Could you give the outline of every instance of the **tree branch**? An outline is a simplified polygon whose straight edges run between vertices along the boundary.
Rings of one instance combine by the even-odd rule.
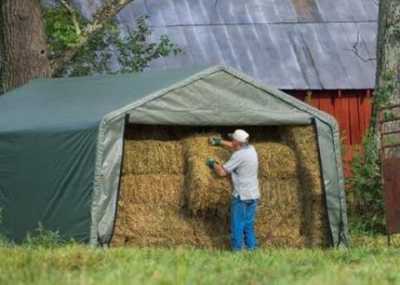
[[[65,0],[60,0],[61,4],[66,8],[71,15],[72,19],[75,29],[77,35],[80,36],[82,32],[81,31],[78,19],[77,20],[76,14],[77,14],[74,8]]]
[[[103,6],[93,17],[93,21],[86,25],[80,35],[78,43],[64,52],[63,56],[52,61],[51,64],[52,75],[53,75],[60,71],[64,67],[66,63],[70,62],[78,52],[95,34],[103,29],[105,24],[119,13],[119,11],[134,0],[105,0]],[[63,5],[66,6],[63,2],[67,3],[63,0],[62,1]],[[68,3],[66,4],[71,8]]]

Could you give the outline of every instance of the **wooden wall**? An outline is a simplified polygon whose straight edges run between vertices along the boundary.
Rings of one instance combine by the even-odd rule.
[[[371,107],[373,90],[305,90],[298,91],[288,90],[284,90],[285,92],[294,96],[299,99],[308,103],[315,107],[328,113],[335,117],[339,124],[342,139],[345,145],[344,162],[344,170],[347,177],[351,174],[350,167],[350,163],[355,152],[359,149],[362,139],[368,128],[371,115]]]

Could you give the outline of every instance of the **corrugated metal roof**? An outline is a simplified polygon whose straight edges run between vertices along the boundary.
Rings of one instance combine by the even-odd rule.
[[[193,65],[209,65],[222,64],[231,66],[244,72],[265,83],[284,89],[365,89],[374,87],[376,62],[375,58],[378,6],[378,0],[209,0],[136,0],[121,11],[118,17],[119,22],[126,27],[133,26],[137,17],[147,15],[154,32],[152,38],[157,39],[161,34],[166,34],[185,51],[182,55],[157,60],[151,64],[150,69],[178,68]],[[89,18],[104,0],[95,0],[89,1],[73,0],[85,16]]]

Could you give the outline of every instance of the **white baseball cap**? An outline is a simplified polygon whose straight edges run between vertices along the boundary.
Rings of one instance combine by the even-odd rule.
[[[247,143],[249,138],[249,134],[245,131],[241,129],[237,129],[231,134],[229,134],[229,138],[230,137],[235,140],[241,143]]]

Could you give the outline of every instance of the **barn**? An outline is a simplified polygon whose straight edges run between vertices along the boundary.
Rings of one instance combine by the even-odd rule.
[[[0,207],[2,211],[0,233],[16,241],[21,241],[40,225],[48,230],[57,231],[65,238],[93,244],[105,244],[111,242],[117,218],[117,208],[123,210],[126,204],[134,209],[124,217],[116,229],[133,230],[144,219],[146,228],[127,237],[146,241],[162,239],[162,245],[168,246],[177,240],[188,237],[191,231],[195,245],[205,245],[209,239],[221,235],[209,231],[210,222],[213,229],[221,229],[220,220],[202,216],[201,223],[191,215],[182,217],[182,211],[210,208],[211,194],[228,193],[223,204],[230,200],[230,185],[219,187],[223,192],[212,191],[208,185],[219,182],[213,177],[202,183],[202,177],[207,177],[209,171],[204,171],[206,156],[202,157],[198,151],[202,137],[196,134],[182,140],[170,137],[159,139],[166,128],[173,127],[178,130],[201,128],[200,135],[216,127],[226,129],[241,126],[258,129],[253,134],[260,134],[258,143],[266,185],[263,189],[266,203],[260,212],[266,223],[261,225],[264,242],[294,241],[289,246],[347,245],[348,241],[346,207],[338,126],[334,118],[276,89],[264,85],[247,76],[228,67],[217,66],[205,69],[180,69],[140,73],[73,78],[35,80],[0,97]],[[133,132],[134,141],[130,143],[132,152],[126,156],[129,168],[122,164],[127,128]],[[171,199],[186,193],[188,188],[195,189],[189,200],[194,202],[181,205],[179,199]],[[121,176],[132,185],[119,193]],[[178,160],[182,155],[187,156],[184,167]],[[184,154],[179,150],[183,144],[189,144]],[[174,210],[170,221],[165,213]],[[169,229],[170,236],[160,236],[159,228],[164,235]],[[212,212],[223,207],[218,202]],[[202,172],[206,173],[197,179],[194,174]],[[155,132],[147,127],[160,126]],[[145,221],[153,216],[152,225]],[[204,149],[208,151],[207,138]],[[182,244],[188,244],[189,240],[183,240]],[[179,179],[186,179],[183,185]],[[206,229],[200,233],[200,226]],[[263,148],[266,156],[261,155]]]
[[[369,123],[371,112],[371,103],[375,82],[375,54],[377,27],[378,1],[372,0],[333,1],[329,0],[289,0],[271,1],[254,0],[238,1],[226,0],[204,1],[174,0],[158,1],[137,0],[119,13],[118,19],[123,29],[131,27],[137,17],[146,15],[154,32],[154,40],[165,34],[183,49],[184,53],[176,57],[162,58],[151,64],[150,69],[156,70],[190,66],[223,64],[248,74],[262,83],[273,86],[306,102],[317,108],[333,115],[339,123],[346,150],[344,155],[346,176],[350,174],[349,164],[355,150],[361,142]],[[101,6],[102,0],[90,2],[86,1],[75,1],[85,17],[90,17]]]

